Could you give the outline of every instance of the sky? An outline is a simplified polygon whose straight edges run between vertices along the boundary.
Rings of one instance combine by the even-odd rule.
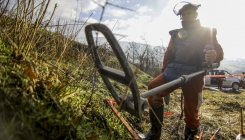
[[[123,9],[107,4],[105,7],[103,17],[101,23],[107,26],[116,34],[116,38],[126,41],[133,42],[131,41],[143,43],[146,42],[151,45],[156,46],[167,46],[170,39],[169,31],[175,29],[181,28],[181,23],[180,18],[173,13],[173,7],[181,1],[178,0],[108,0],[109,3],[134,10],[132,11]],[[198,18],[200,21],[202,26],[216,28],[217,30],[217,38],[224,51],[224,57],[230,59],[237,58],[241,58],[245,59],[245,53],[244,49],[245,39],[245,20],[244,16],[245,12],[245,0],[188,0],[195,4],[202,4],[198,11]],[[105,0],[52,0],[47,11],[51,12],[56,2],[58,6],[55,13],[55,19],[61,18],[71,21],[78,18],[81,21],[86,21],[88,18],[88,23],[99,23],[102,10],[101,6],[105,5]],[[82,42],[82,38],[84,38],[84,30],[82,29],[77,39]]]

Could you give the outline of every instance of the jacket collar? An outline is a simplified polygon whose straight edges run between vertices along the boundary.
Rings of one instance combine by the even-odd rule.
[[[181,21],[182,27],[186,30],[188,30],[196,28],[201,26],[199,19],[196,20],[191,22],[187,22]]]

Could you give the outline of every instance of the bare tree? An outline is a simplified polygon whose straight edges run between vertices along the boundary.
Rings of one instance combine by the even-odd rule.
[[[149,45],[145,37],[141,35],[141,39],[146,43],[142,44],[134,42],[129,43],[130,45],[128,48],[127,53],[126,51],[128,60],[132,62],[134,64],[139,67],[139,69],[151,75],[151,76],[155,76],[159,74],[162,66],[162,62],[163,58],[166,48],[163,46],[158,46],[152,47],[154,46]]]

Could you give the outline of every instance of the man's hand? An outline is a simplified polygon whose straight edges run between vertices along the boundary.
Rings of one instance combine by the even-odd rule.
[[[216,51],[214,50],[204,50],[205,54],[205,60],[209,62],[214,62],[216,59]]]

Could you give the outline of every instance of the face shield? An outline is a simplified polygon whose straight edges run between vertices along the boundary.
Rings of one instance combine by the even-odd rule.
[[[195,9],[196,11],[201,5],[200,4],[196,5],[197,4],[193,4],[189,2],[183,1],[182,1],[178,3],[174,6],[173,11],[177,16],[181,15],[181,12],[186,9],[191,8]]]

